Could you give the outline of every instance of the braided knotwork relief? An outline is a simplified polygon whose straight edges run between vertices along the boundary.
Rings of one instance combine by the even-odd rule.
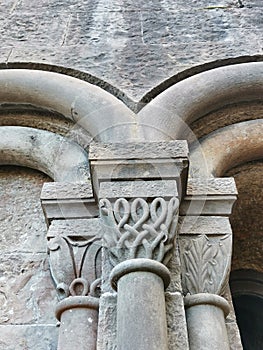
[[[178,218],[179,200],[175,197],[168,200],[161,198],[156,198],[150,202],[142,198],[128,200],[124,198],[120,198],[113,202],[107,199],[101,199],[100,203],[101,213],[106,228],[104,237],[107,247],[109,248],[111,261],[114,266],[118,263],[127,259],[142,258],[152,259],[167,264],[172,256],[175,240]]]
[[[195,238],[191,238],[187,237],[179,239],[179,243],[182,268],[182,281],[183,291],[185,295],[190,294],[204,293],[221,294],[224,292],[228,281],[231,263],[232,234],[221,236],[217,236],[199,235]]]

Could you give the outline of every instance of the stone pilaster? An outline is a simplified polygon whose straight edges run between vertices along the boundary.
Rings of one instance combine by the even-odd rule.
[[[137,349],[168,349],[166,321],[165,298],[164,291],[170,283],[170,273],[166,266],[174,254],[180,199],[185,190],[185,184],[182,178],[187,169],[186,146],[181,140],[176,151],[176,142],[171,143],[164,143],[116,145],[103,146],[90,150],[95,160],[91,159],[91,166],[94,182],[94,188],[100,201],[100,210],[103,227],[103,236],[107,254],[113,268],[110,274],[111,285],[117,292],[117,348],[126,350]]]

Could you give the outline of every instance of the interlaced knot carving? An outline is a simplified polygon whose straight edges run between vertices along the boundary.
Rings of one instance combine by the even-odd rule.
[[[179,200],[174,197],[168,201],[160,197],[148,202],[142,198],[137,198],[129,201],[124,198],[120,198],[113,202],[107,199],[102,199],[100,202],[101,213],[107,228],[104,237],[106,243],[111,253],[111,260],[114,265],[127,259],[142,258],[152,259],[167,264],[172,256],[175,240],[178,218]]]

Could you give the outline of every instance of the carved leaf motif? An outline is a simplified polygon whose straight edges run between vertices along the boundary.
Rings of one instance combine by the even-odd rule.
[[[179,242],[182,267],[182,281],[184,294],[210,293],[221,294],[228,280],[228,276],[231,256],[231,235],[227,235],[222,238],[215,237],[209,238],[205,235],[200,235],[196,238],[181,238]]]
[[[137,198],[130,201],[124,198],[119,198],[112,204],[107,198],[100,201],[101,212],[106,228],[104,238],[106,243],[110,250],[113,266],[122,261],[128,259],[143,257],[156,260],[166,264],[170,260],[174,246],[178,216],[179,200],[173,197],[170,201],[166,201],[162,198],[155,198],[151,203],[142,198]]]
[[[50,260],[50,266],[52,277],[58,293],[59,298],[62,299],[70,295],[86,295],[92,292],[96,294],[100,280],[101,270],[100,256],[101,244],[96,236],[69,236],[61,234],[49,240],[48,244]]]

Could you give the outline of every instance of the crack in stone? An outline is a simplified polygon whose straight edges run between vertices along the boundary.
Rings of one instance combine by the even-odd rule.
[[[72,12],[69,16],[66,26],[66,27],[63,34],[61,46],[64,46],[65,43],[68,35],[70,26],[72,19]]]

